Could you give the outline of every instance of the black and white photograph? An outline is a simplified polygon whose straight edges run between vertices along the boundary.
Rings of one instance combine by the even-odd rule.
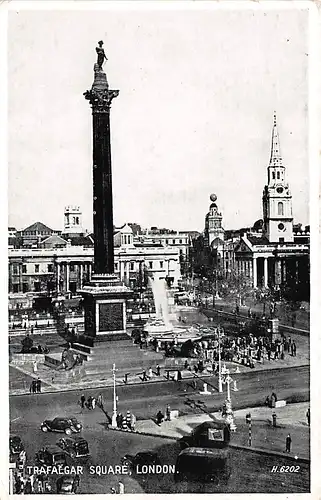
[[[9,419],[5,478],[8,495],[56,494],[294,494],[311,492],[310,305],[312,298],[310,272],[310,241],[313,237],[311,190],[312,169],[311,160],[311,27],[313,20],[313,2],[24,2],[12,2],[7,11],[6,83],[7,91],[7,235],[5,252],[7,280],[3,325],[9,325],[3,349],[8,352],[8,387],[1,386],[9,405]]]

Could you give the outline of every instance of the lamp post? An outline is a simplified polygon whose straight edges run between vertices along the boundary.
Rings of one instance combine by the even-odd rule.
[[[116,371],[115,364],[113,364],[113,370],[112,368],[113,374],[113,408],[112,423],[112,427],[116,428],[117,426],[117,405],[116,386]]]
[[[234,380],[230,377],[230,373],[229,369],[226,369],[225,374],[226,372],[226,377],[225,381],[227,385],[227,399],[225,403],[226,409],[226,421],[229,425],[231,430],[234,432],[236,431],[236,426],[234,421],[234,417],[232,408],[230,390],[230,383]]]
[[[223,392],[222,383],[222,375],[221,358],[221,342],[220,344],[221,336],[221,330],[223,333],[223,329],[220,328],[222,327],[218,327],[218,335],[219,359],[219,372],[218,387],[219,393],[221,393]]]

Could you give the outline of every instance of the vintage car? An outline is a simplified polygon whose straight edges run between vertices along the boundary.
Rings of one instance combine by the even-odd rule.
[[[130,455],[125,455],[121,460],[121,465],[125,465],[134,470],[136,470],[138,466],[139,467],[146,465],[160,465],[160,461],[157,454],[154,452],[148,451],[144,451],[146,452],[140,452],[135,455],[136,456]]]
[[[68,435],[81,432],[82,426],[80,422],[76,418],[72,417],[57,417],[52,420],[44,420],[40,427],[43,432],[62,432]]]
[[[57,493],[58,494],[76,494],[78,490],[80,482],[79,476],[77,474],[76,476],[72,475],[64,475],[60,477],[59,477],[56,483]]]
[[[216,448],[223,448],[227,446],[230,440],[230,429],[228,424],[224,421],[216,420],[201,423],[201,424],[194,428],[194,429],[190,435],[185,436],[180,439],[180,444],[182,450],[189,447]]]
[[[220,483],[227,480],[230,475],[229,448],[214,449],[195,447],[183,449],[177,458],[175,468],[175,482],[183,481],[188,482],[198,482],[205,483],[209,482],[214,483]]]
[[[12,436],[10,436],[9,441],[9,445],[10,455],[14,457],[18,456],[24,449],[24,446],[20,437],[16,435]]]
[[[37,462],[47,466],[66,465],[66,456],[64,452],[58,447],[53,445],[49,445],[44,447],[37,452],[35,457]]]
[[[63,437],[57,441],[57,445],[69,456],[74,459],[86,459],[90,457],[89,447],[88,446],[88,442],[83,438],[79,436],[71,436],[69,437]]]

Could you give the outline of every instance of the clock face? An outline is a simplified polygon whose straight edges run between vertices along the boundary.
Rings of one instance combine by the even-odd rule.
[[[278,229],[282,231],[286,228],[285,227],[283,223],[279,223],[278,225]]]
[[[283,193],[283,187],[277,187],[277,189],[276,189],[279,194]]]

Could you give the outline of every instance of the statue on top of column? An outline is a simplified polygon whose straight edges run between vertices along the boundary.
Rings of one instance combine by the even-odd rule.
[[[103,41],[99,41],[98,43],[99,47],[96,47],[97,59],[97,64],[100,70],[101,69],[104,62],[104,60],[108,60],[105,54],[104,50],[102,46],[103,45]]]

